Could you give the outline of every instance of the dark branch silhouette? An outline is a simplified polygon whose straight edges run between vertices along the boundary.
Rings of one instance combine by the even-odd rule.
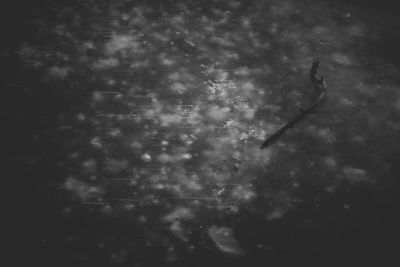
[[[314,88],[319,94],[313,103],[308,107],[304,108],[300,108],[300,113],[295,117],[284,125],[278,131],[273,134],[261,145],[261,149],[267,148],[273,144],[288,130],[294,126],[302,119],[308,114],[309,114],[321,103],[324,98],[326,94],[326,87],[322,75],[320,79],[317,78],[317,70],[319,63],[317,60],[315,63],[314,61],[310,70],[310,78]]]

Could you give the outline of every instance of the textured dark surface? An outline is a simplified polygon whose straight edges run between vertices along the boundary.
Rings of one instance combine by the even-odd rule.
[[[275,266],[358,266],[369,263],[381,265],[396,259],[399,219],[398,181],[400,94],[399,89],[398,18],[393,2],[329,1],[290,1],[75,1],[31,3],[10,2],[2,11],[2,119],[6,136],[4,150],[13,163],[5,165],[6,198],[12,224],[9,244],[16,267],[22,262],[46,266]],[[265,138],[297,114],[299,107],[308,106],[315,97],[307,74],[313,60],[318,60],[328,88],[326,99],[314,112],[267,150],[258,149]]]

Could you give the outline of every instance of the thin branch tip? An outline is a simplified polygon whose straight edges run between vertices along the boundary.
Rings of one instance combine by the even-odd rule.
[[[266,140],[264,142],[260,147],[262,149],[266,148],[270,146],[276,142],[286,131],[294,126],[303,118],[308,114],[316,107],[321,103],[325,96],[326,89],[323,76],[321,76],[318,80],[317,75],[317,69],[320,61],[313,61],[310,71],[310,79],[315,88],[319,91],[319,95],[310,106],[305,108],[301,107],[299,109],[300,113],[298,115],[288,122]]]

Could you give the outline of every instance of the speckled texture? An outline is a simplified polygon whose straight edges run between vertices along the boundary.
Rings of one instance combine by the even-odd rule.
[[[342,241],[358,220],[365,223],[365,194],[373,194],[372,209],[388,214],[376,207],[392,202],[393,181],[398,173],[400,96],[399,85],[399,62],[387,42],[396,38],[396,20],[387,13],[349,4],[313,1],[91,1],[86,0],[29,9],[27,31],[13,47],[3,49],[3,56],[17,61],[6,86],[18,104],[10,106],[19,134],[15,136],[15,160],[24,166],[20,179],[29,179],[39,196],[43,196],[43,207],[49,206],[49,219],[58,221],[56,230],[48,230],[40,220],[40,231],[34,235],[33,244],[42,253],[55,250],[60,266],[196,266],[252,263],[256,259],[277,266],[294,263],[297,256],[311,263],[339,250],[338,263],[345,258],[347,250],[341,251],[339,241],[327,241],[337,236]],[[324,76],[328,91],[324,103],[266,151],[258,149],[264,140],[298,112],[299,108],[309,105],[315,95],[307,73],[314,59],[320,61],[319,74]],[[54,262],[50,256],[44,263]]]

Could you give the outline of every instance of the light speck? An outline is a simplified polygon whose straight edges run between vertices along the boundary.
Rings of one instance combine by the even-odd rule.
[[[151,162],[152,160],[152,156],[151,158],[150,154],[146,153],[142,155],[141,158],[143,161],[147,162]]]
[[[225,253],[240,255],[244,255],[245,253],[234,236],[232,229],[227,227],[219,227],[214,225],[207,229],[208,234],[212,241],[214,242],[218,249]]]
[[[99,149],[103,147],[100,137],[95,137],[91,139],[90,144],[94,147]]]
[[[171,90],[178,93],[182,93],[186,91],[186,87],[181,83],[180,82],[176,82],[172,84],[170,88],[171,88]]]
[[[332,54],[332,60],[336,63],[346,66],[348,66],[352,64],[352,62],[350,58],[347,55],[340,53],[337,52],[337,53]]]

